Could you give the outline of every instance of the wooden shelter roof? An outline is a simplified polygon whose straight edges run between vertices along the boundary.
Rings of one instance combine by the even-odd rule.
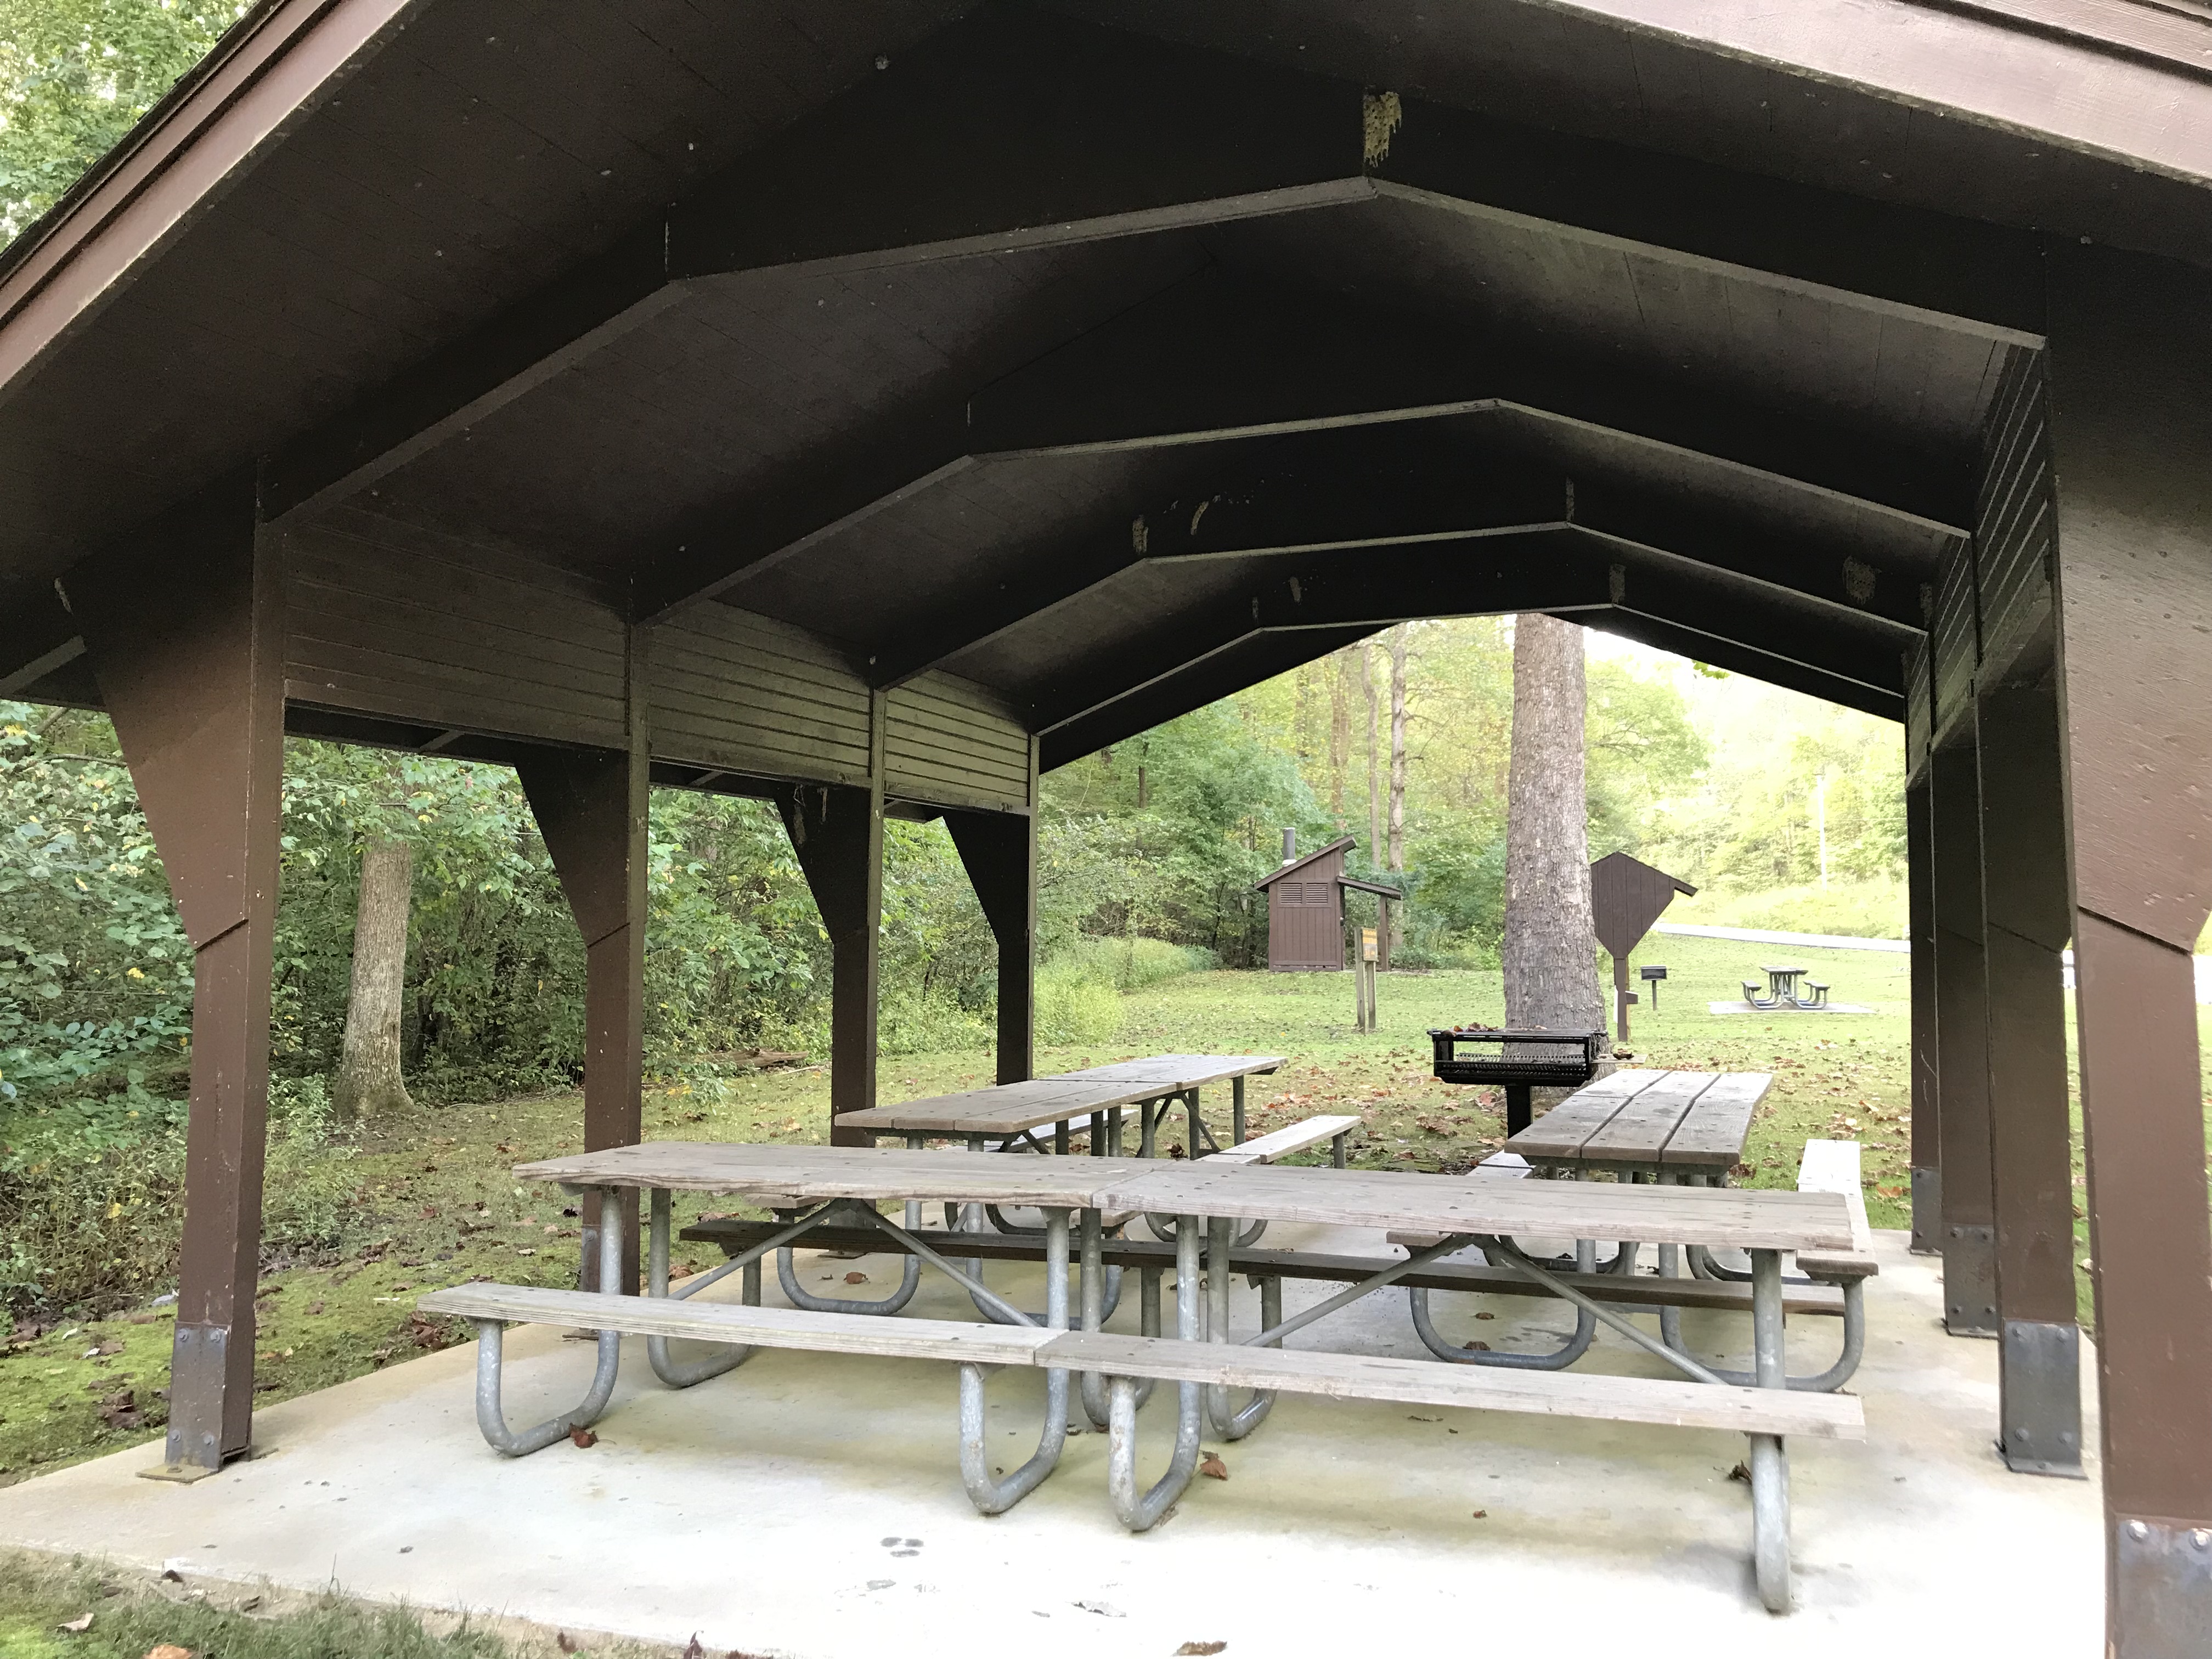
[[[59,208],[0,257],[0,690],[93,702],[54,580],[177,503],[242,472],[341,622],[343,573],[367,556],[428,561],[414,602],[434,612],[451,580],[504,581],[620,622],[774,637],[884,692],[938,675],[1009,712],[1050,768],[1405,617],[1544,610],[1895,719],[1947,566],[1970,542],[1990,411],[2042,346],[2038,235],[2063,233],[2212,264],[2212,98],[2199,25],[2145,13],[2113,38],[2086,6],[1949,3],[1809,3],[1782,33],[1749,0],[1698,8],[1694,32],[1662,3],[1277,0],[1196,9],[1158,0],[848,0],[695,7],[655,0],[563,0],[521,13],[466,0],[269,0]],[[404,722],[332,673],[295,677],[295,726],[389,742],[538,730],[459,705]],[[476,669],[533,708],[599,673],[580,636],[573,672],[489,660]]]

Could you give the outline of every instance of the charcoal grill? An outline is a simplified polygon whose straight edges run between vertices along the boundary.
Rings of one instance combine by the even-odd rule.
[[[1439,1080],[1455,1084],[1502,1085],[1506,1092],[1508,1137],[1528,1127],[1532,1120],[1531,1090],[1535,1087],[1580,1088],[1591,1081],[1604,1055],[1607,1036],[1602,1030],[1584,1031],[1470,1027],[1430,1030],[1434,1055],[1433,1073]],[[1458,1048],[1462,1045],[1495,1045],[1497,1053],[1462,1055]]]

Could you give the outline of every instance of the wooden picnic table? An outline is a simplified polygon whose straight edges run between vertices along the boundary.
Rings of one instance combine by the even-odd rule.
[[[1245,1079],[1276,1070],[1284,1061],[1279,1055],[1160,1055],[1012,1084],[963,1091],[844,1114],[837,1124],[875,1135],[900,1134],[914,1140],[933,1136],[959,1136],[976,1151],[994,1138],[1006,1146],[1022,1143],[1040,1152],[1047,1150],[1031,1133],[1049,1124],[1055,1131],[1052,1151],[1067,1154],[1074,1119],[1091,1118],[1090,1151],[1094,1157],[1116,1156],[1121,1151],[1122,1109],[1139,1107],[1139,1156],[1150,1157],[1158,1125],[1173,1103],[1182,1100],[1190,1114],[1191,1155],[1219,1146],[1204,1123],[1199,1099],[1202,1087],[1226,1080],[1234,1085],[1231,1146],[1245,1139]]]
[[[1754,1110],[1771,1085],[1771,1075],[1628,1069],[1614,1073],[1578,1091],[1505,1143],[1505,1151],[1520,1155],[1530,1166],[1566,1175],[1608,1170],[1634,1179],[1721,1185],[1741,1158]]]
[[[822,1200],[969,1201],[1107,1212],[1143,1211],[1426,1231],[1442,1235],[1524,1233],[1807,1250],[1850,1250],[1854,1241],[1846,1206],[1836,1194],[1691,1187],[1650,1191],[1623,1184],[1449,1181],[1379,1171],[1231,1162],[960,1157],[905,1149],[656,1141],[516,1165],[515,1179],[586,1188],[619,1188]]]
[[[1749,1435],[1756,1577],[1771,1610],[1789,1606],[1787,1434],[1859,1437],[1864,1417],[1855,1398],[1790,1389],[1784,1367],[1783,1252],[1851,1249],[1855,1234],[1845,1197],[1829,1191],[1750,1192],[1714,1187],[1441,1180],[1397,1174],[1232,1161],[969,1157],[910,1149],[653,1142],[517,1165],[517,1179],[556,1182],[615,1206],[628,1188],[651,1194],[647,1296],[471,1283],[425,1295],[422,1310],[470,1319],[477,1328],[477,1419],[488,1443],[510,1456],[553,1445],[605,1411],[617,1381],[623,1332],[643,1335],[654,1373],[672,1387],[690,1387],[773,1347],[948,1360],[959,1369],[962,1474],[972,1500],[987,1515],[1009,1508],[1053,1472],[1067,1432],[1072,1385],[1080,1380],[1084,1411],[1109,1433],[1108,1489],[1115,1515],[1134,1531],[1152,1527],[1188,1490],[1206,1430],[1235,1440],[1260,1425],[1279,1390],[1642,1423],[1736,1429]],[[1504,1370],[1281,1346],[1291,1333],[1475,1244],[1671,1364],[1689,1380]],[[1533,1261],[1510,1242],[1516,1232],[1739,1244],[1751,1251],[1756,1373],[1743,1387]],[[760,1306],[760,1258],[817,1228],[842,1222],[878,1231],[991,1304],[995,1324]],[[1231,1334],[1235,1231],[1253,1217],[1437,1232],[1441,1240],[1285,1318],[1279,1274],[1261,1278],[1260,1330]],[[978,1200],[1042,1206],[1046,1212],[1045,1311],[1030,1315],[990,1291],[957,1260],[878,1212],[883,1200]],[[596,1328],[597,1369],[580,1406],[523,1431],[509,1426],[503,1410],[501,1332],[512,1319]],[[671,1194],[680,1190],[775,1198],[814,1207],[711,1271],[670,1285]],[[1146,1291],[1139,1335],[1104,1331],[1103,1216],[1109,1210],[1165,1211],[1176,1216],[1174,1335],[1163,1334],[1159,1296],[1165,1265],[1139,1267]],[[1046,1372],[1044,1421],[1036,1453],[1009,1474],[992,1462],[1001,1446],[986,1439],[985,1368],[1027,1364]],[[1176,1387],[1177,1429],[1167,1473],[1146,1490],[1137,1477],[1137,1406],[1157,1382]],[[745,1273],[743,1304],[688,1299],[733,1270]],[[616,1228],[599,1239],[601,1284],[619,1279],[623,1247]],[[714,1345],[714,1358],[680,1360],[667,1346],[678,1337]],[[1079,1316],[1070,1303],[1069,1271],[1079,1268]]]

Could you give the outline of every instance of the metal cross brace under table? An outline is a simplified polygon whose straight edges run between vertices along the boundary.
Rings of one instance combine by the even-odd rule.
[[[733,1272],[743,1272],[745,1304],[758,1305],[760,1258],[836,1217],[874,1228],[1018,1323],[1045,1331],[1070,1330],[1072,1267],[1082,1331],[1101,1333],[1105,1313],[1100,1256],[1106,1212],[1157,1210],[1176,1216],[1176,1342],[1158,1345],[1160,1268],[1147,1269],[1142,1336],[1120,1371],[1071,1347],[1066,1365],[1054,1365],[1060,1340],[1045,1339],[1031,1360],[1049,1372],[1046,1419],[1037,1452],[1010,1477],[992,1474],[983,1441],[984,1361],[961,1358],[962,1470],[971,1499],[988,1514],[1008,1508],[1052,1472],[1066,1435],[1070,1373],[1080,1373],[1085,1411],[1110,1434],[1109,1489],[1117,1516],[1135,1530],[1151,1527],[1188,1487],[1206,1425],[1233,1439],[1250,1432],[1268,1414],[1274,1392],[1261,1387],[1238,1405],[1225,1384],[1188,1376],[1188,1344],[1277,1349],[1286,1336],[1456,1250],[1475,1243],[1700,1383],[1726,1386],[1726,1379],[1565,1284],[1511,1243],[1515,1233],[1642,1238],[1678,1246],[1706,1240],[1743,1246],[1752,1252],[1757,1391],[1788,1389],[1783,1363],[1782,1250],[1849,1248],[1852,1235],[1842,1198],[1832,1194],[1479,1181],[1452,1182],[1364,1171],[1119,1159],[966,1158],[910,1150],[650,1143],[518,1166],[515,1177],[599,1192],[617,1214],[623,1188],[649,1193],[648,1297],[588,1297],[603,1318],[629,1304],[688,1297]],[[1285,1319],[1278,1279],[1261,1285],[1261,1329],[1232,1340],[1227,1263],[1234,1231],[1244,1218],[1436,1231],[1439,1241]],[[875,1206],[901,1200],[1036,1204],[1047,1214],[1047,1308],[1041,1316],[1018,1310]],[[720,1267],[671,1289],[667,1267],[672,1192],[724,1193],[805,1207],[805,1213]],[[510,1431],[501,1409],[500,1315],[471,1311],[479,1330],[478,1415],[488,1441],[511,1455],[535,1449],[596,1419],[611,1397],[619,1362],[619,1330],[602,1329],[593,1382],[580,1407],[529,1431]],[[1780,1433],[1751,1431],[1755,1553],[1763,1595],[1778,1609],[1788,1603],[1786,1463]],[[1179,1391],[1176,1444],[1166,1474],[1140,1492],[1135,1474],[1136,1413],[1154,1379],[1172,1376]],[[744,1362],[750,1347],[686,1365],[649,1334],[647,1356],[664,1382],[689,1387]],[[850,1331],[877,1322],[799,1313],[778,1320],[823,1319],[830,1335],[814,1342],[783,1331],[781,1345],[870,1352]],[[873,1351],[911,1354],[935,1327],[956,1342],[979,1327],[900,1320]],[[1318,1392],[1359,1394],[1362,1372],[1394,1363],[1345,1355],[1343,1378],[1297,1380]],[[498,1287],[462,1286],[424,1299],[434,1312],[447,1303],[494,1308]],[[615,1229],[602,1232],[602,1282],[615,1282],[621,1258]],[[1583,1379],[1578,1386],[1661,1387],[1642,1379]],[[1203,1257],[1225,1266],[1205,1273]]]
[[[1628,1183],[1722,1187],[1740,1162],[1755,1109],[1771,1087],[1771,1074],[1621,1069],[1579,1090],[1504,1145],[1538,1173],[1571,1178],[1608,1173]],[[1843,1340],[1837,1362],[1817,1374],[1789,1379],[1792,1388],[1824,1392],[1840,1387],[1855,1371],[1865,1344],[1863,1278],[1841,1279],[1844,1298]],[[1661,1243],[1657,1250],[1660,1276],[1748,1281],[1753,1272],[1726,1267],[1714,1259],[1709,1241],[1681,1247]],[[1409,1291],[1416,1328],[1427,1345],[1441,1356],[1458,1358],[1458,1351],[1436,1332],[1430,1319],[1426,1290]],[[1578,1357],[1593,1333],[1587,1317],[1556,1355],[1509,1357],[1508,1364],[1565,1364]],[[1622,1238],[1604,1271],[1624,1275],[1635,1272],[1639,1242]],[[1662,1340],[1681,1350],[1679,1310],[1668,1308],[1661,1312]],[[1594,1241],[1578,1244],[1577,1267],[1595,1267]]]

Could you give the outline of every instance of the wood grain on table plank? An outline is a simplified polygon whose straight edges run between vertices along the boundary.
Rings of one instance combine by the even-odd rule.
[[[514,1169],[515,1178],[582,1185],[658,1188],[744,1195],[787,1195],[803,1203],[832,1198],[943,1200],[1077,1207],[1089,1206],[1100,1182],[1147,1166],[1135,1160],[988,1155],[951,1151],[656,1141],[526,1164]]]
[[[1662,1164],[1729,1169],[1740,1160],[1754,1109],[1771,1087],[1772,1075],[1765,1073],[1723,1073],[1699,1097],[1668,1142],[1661,1156]]]
[[[602,1295],[596,1292],[492,1284],[469,1284],[433,1292],[418,1299],[417,1309],[435,1315],[621,1330],[631,1334],[807,1350],[1000,1364],[1029,1364],[1033,1353],[1057,1334],[1048,1329],[978,1322],[886,1317],[690,1299]]]
[[[1638,1069],[1618,1072],[1566,1097],[1507,1142],[1507,1148],[1531,1160],[1548,1163],[1575,1159],[1589,1136],[1600,1131],[1632,1097],[1669,1075],[1662,1071]]]
[[[1297,1166],[1232,1164],[1208,1158],[1191,1163],[1122,1162],[1126,1175],[1101,1172],[1097,1201],[1104,1208],[1455,1233],[1619,1239],[1783,1249],[1846,1249],[1850,1228],[1842,1200],[1834,1194],[1575,1182],[1506,1182]]]
[[[1091,1079],[1115,1082],[1150,1083],[1170,1090],[1197,1087],[1232,1079],[1274,1072],[1285,1062],[1284,1055],[1237,1055],[1176,1054],[1146,1057],[1057,1074],[1062,1079]]]
[[[1031,1363],[1046,1367],[1313,1394],[1327,1396],[1849,1440],[1864,1438],[1863,1407],[1856,1396],[1727,1386],[1585,1372],[1529,1372],[1442,1364],[1433,1361],[1185,1341],[1104,1333],[1072,1332],[1056,1336],[1038,1348]]]
[[[840,1125],[880,1132],[1008,1134],[1153,1097],[1159,1091],[1127,1082],[1048,1079],[934,1097],[839,1115]]]
[[[790,1194],[799,1199],[945,1200],[1210,1215],[1451,1233],[1499,1233],[1787,1249],[1850,1249],[1851,1231],[1844,1200],[1838,1194],[1571,1182],[1502,1182],[1297,1166],[1242,1164],[1209,1158],[1187,1162],[974,1155],[960,1152],[654,1141],[519,1165],[517,1179],[725,1193]]]
[[[1698,1099],[1717,1080],[1711,1073],[1669,1072],[1624,1102],[1605,1125],[1585,1139],[1577,1156],[1584,1163],[1656,1164],[1670,1139]]]

